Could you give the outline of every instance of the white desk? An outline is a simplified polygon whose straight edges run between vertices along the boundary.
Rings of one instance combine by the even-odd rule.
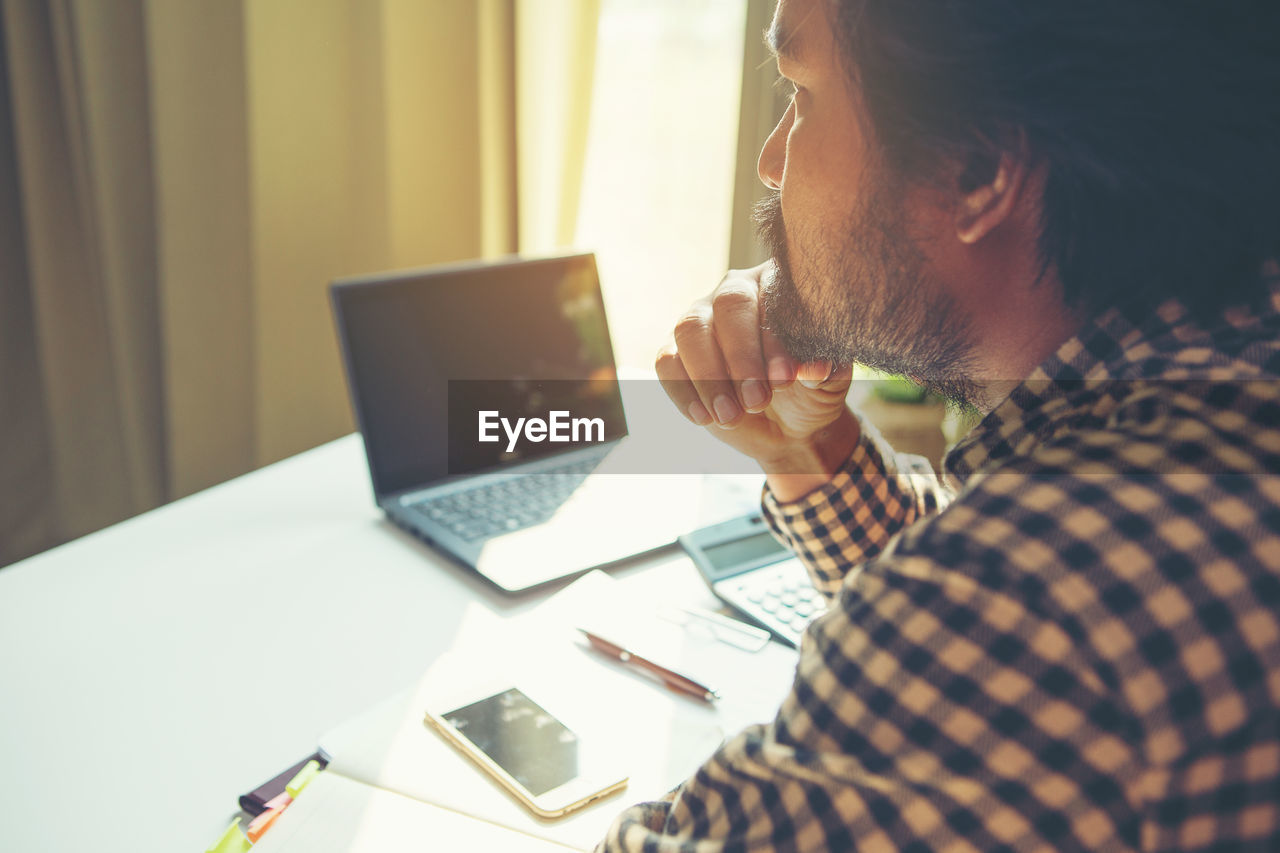
[[[546,596],[509,599],[390,526],[373,504],[358,436],[350,436],[0,570],[0,849],[29,851],[201,851],[215,840],[235,812],[235,798],[313,750],[317,735],[416,680],[436,652],[447,647],[466,604],[476,602],[502,615],[515,615]],[[669,587],[683,601],[713,603],[687,561],[674,550],[619,572]]]

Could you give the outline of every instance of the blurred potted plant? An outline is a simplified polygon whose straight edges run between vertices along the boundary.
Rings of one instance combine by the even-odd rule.
[[[930,461],[935,467],[939,466],[948,443],[942,429],[947,410],[944,401],[919,384],[908,379],[863,369],[855,369],[854,391],[851,395],[851,402],[864,418],[874,425],[896,450],[921,455]]]

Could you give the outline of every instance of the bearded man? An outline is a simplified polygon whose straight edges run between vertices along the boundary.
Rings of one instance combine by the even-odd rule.
[[[774,530],[805,562],[831,609],[804,634],[794,686],[772,723],[738,733],[666,799],[625,810],[601,850],[1280,850],[1280,246],[1280,12],[1275,2],[1164,0],[780,0],[768,38],[793,98],[758,159],[761,180],[775,193],[759,212],[771,262],[730,275],[682,318],[656,366],[669,395],[686,417],[759,461],[767,477],[763,505]],[[983,420],[948,453],[941,478],[891,449],[845,405],[853,361],[907,375],[983,413]]]

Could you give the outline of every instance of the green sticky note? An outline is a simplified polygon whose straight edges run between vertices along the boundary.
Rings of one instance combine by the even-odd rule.
[[[298,795],[320,771],[320,767],[318,761],[312,759],[300,770],[286,786],[286,791],[291,798],[296,798]]]
[[[211,847],[207,849],[206,853],[248,853],[251,849],[252,845],[240,828],[240,818],[236,817],[221,838]]]

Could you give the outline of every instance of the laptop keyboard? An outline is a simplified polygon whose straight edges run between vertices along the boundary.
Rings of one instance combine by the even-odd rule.
[[[468,542],[530,527],[547,521],[580,485],[598,463],[598,459],[588,459],[529,474],[525,474],[424,500],[408,507],[434,522],[443,525],[456,535]]]

